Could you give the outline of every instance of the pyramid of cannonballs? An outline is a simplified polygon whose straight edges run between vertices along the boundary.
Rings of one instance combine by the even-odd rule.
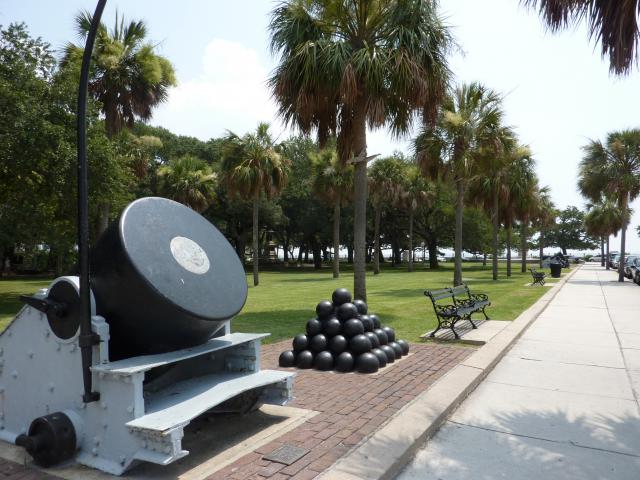
[[[361,373],[374,373],[409,352],[409,344],[403,340],[396,340],[394,329],[382,325],[377,315],[368,313],[367,304],[361,300],[352,300],[351,292],[341,287],[332,293],[332,302],[325,300],[320,302],[316,307],[317,318],[310,319],[306,325],[306,334],[297,335],[293,340],[293,349],[281,353],[278,364],[282,367],[296,367],[304,369],[313,368],[324,371],[335,370],[339,372],[350,372],[355,370]]]

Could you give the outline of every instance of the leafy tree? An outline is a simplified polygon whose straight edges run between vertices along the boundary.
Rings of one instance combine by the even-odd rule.
[[[462,246],[464,199],[469,182],[479,174],[479,158],[483,150],[492,147],[503,138],[502,129],[503,112],[501,106],[501,99],[498,94],[478,83],[460,85],[442,104],[435,127],[425,127],[414,142],[418,160],[424,172],[431,177],[446,176],[456,186],[455,255],[455,266],[453,282],[455,286],[462,284]]]
[[[215,197],[216,176],[206,162],[195,157],[185,156],[168,162],[158,170],[159,184],[159,190],[162,195],[188,206],[200,214],[209,207]]]
[[[432,197],[429,202],[424,203],[420,209],[416,212],[415,227],[416,233],[424,239],[429,252],[429,265],[431,269],[438,269],[438,263],[439,247],[452,246],[454,241],[455,197],[455,189],[448,183],[437,180],[433,182]]]
[[[399,206],[408,213],[408,271],[412,273],[414,266],[414,225],[415,215],[418,210],[425,207],[432,200],[435,195],[434,188],[421,173],[416,165],[412,164],[407,167],[407,170],[398,201]]]
[[[555,226],[548,231],[547,238],[548,245],[559,247],[565,256],[568,249],[579,250],[594,249],[598,244],[587,234],[585,224],[585,214],[575,206],[570,206],[558,212],[555,222]]]
[[[545,22],[554,32],[568,27],[583,20],[587,22],[590,38],[601,45],[602,57],[609,56],[610,70],[617,74],[624,74],[629,73],[633,65],[637,62],[639,30],[638,25],[638,16],[640,12],[640,4],[639,0],[619,1],[595,0],[520,0],[523,4],[533,8],[538,8]]]
[[[316,153],[314,151],[311,155],[313,170],[313,191],[322,200],[333,207],[333,270],[333,278],[339,278],[340,225],[341,217],[341,207],[345,205],[352,195],[353,173],[353,167],[342,165],[334,148],[326,148]]]
[[[432,0],[392,0],[384,2],[365,0],[358,2],[343,0],[285,0],[273,11],[270,29],[272,50],[280,55],[279,63],[269,82],[279,106],[279,113],[286,122],[295,125],[305,133],[316,130],[321,147],[332,132],[337,134],[340,158],[344,162],[355,156],[354,187],[354,296],[366,300],[365,262],[366,258],[366,205],[367,201],[366,128],[388,126],[396,136],[408,133],[416,113],[431,116],[445,93],[449,77],[446,55],[452,43],[447,29],[436,11],[437,3]]]
[[[619,271],[619,281],[624,282],[624,270],[626,238],[626,231],[629,221],[628,209],[631,202],[640,195],[640,130],[636,129],[609,133],[605,143],[593,140],[584,147],[584,156],[580,164],[579,185],[581,192],[591,200],[597,201],[604,197],[616,201],[620,210],[624,215],[624,222],[621,231],[621,255]]]
[[[223,179],[230,193],[237,195],[244,199],[253,201],[253,213],[252,217],[253,233],[252,245],[253,249],[253,272],[254,286],[259,285],[259,203],[262,195],[270,198],[280,193],[286,184],[287,180],[289,161],[277,152],[273,141],[268,130],[270,126],[266,123],[260,123],[254,133],[247,133],[242,138],[232,132],[228,132],[222,165]]]

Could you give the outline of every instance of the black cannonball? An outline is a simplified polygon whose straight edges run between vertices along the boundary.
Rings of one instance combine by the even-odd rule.
[[[343,322],[353,318],[357,318],[358,314],[357,308],[354,304],[350,303],[344,303],[337,308],[337,316],[339,320],[343,321]]]
[[[367,305],[364,301],[359,299],[355,299],[352,303],[357,306],[358,312],[358,313],[362,315],[366,315],[368,310],[368,306]]]
[[[360,319],[362,322],[366,332],[372,332],[374,328],[373,322],[369,316],[367,315],[361,315]]]
[[[342,333],[345,337],[350,338],[357,335],[364,333],[364,327],[361,321],[357,319],[350,319],[345,322],[342,327]]]
[[[381,349],[379,348],[374,348],[370,351],[378,358],[380,368],[384,368],[387,364],[388,362],[386,353]]]
[[[395,351],[393,348],[388,345],[383,345],[379,347],[386,355],[387,357],[387,363],[392,363],[394,362],[396,358]]]
[[[407,355],[409,352],[410,347],[408,342],[404,340],[398,340],[397,343],[401,346],[403,353],[403,355]]]
[[[374,373],[378,371],[379,367],[379,362],[377,357],[374,353],[367,352],[359,355],[356,360],[356,368],[358,372],[363,373]]]
[[[308,350],[303,350],[298,353],[296,357],[296,363],[297,367],[303,369],[307,369],[311,368],[313,364],[314,356],[312,352]]]
[[[332,295],[333,305],[337,307],[345,303],[351,302],[352,298],[351,293],[345,288],[339,288],[334,291]]]
[[[374,329],[373,333],[375,333],[379,340],[380,345],[385,345],[388,343],[388,339],[387,335],[385,331],[379,328],[378,329]]]
[[[334,367],[336,371],[346,373],[344,372],[349,372],[353,370],[355,361],[353,355],[349,352],[343,352],[335,358]]]
[[[368,331],[370,332],[365,332],[365,336],[370,340],[372,347],[372,348],[376,348],[380,346],[380,343],[378,337],[375,333]]]
[[[322,329],[324,334],[328,337],[332,337],[341,333],[342,325],[340,321],[336,317],[331,317],[323,322]]]
[[[309,347],[313,352],[317,353],[327,349],[327,340],[326,336],[322,334],[318,334],[313,337],[309,340]]]
[[[309,344],[307,335],[301,334],[300,334],[295,336],[292,343],[293,349],[295,352],[299,352],[308,349]]]
[[[295,364],[296,358],[295,353],[291,350],[287,351],[285,351],[280,354],[279,359],[279,366],[282,367],[293,367]]]
[[[373,322],[374,326],[374,330],[375,329],[381,328],[381,322],[378,316],[374,314],[370,314],[369,316]]]
[[[349,342],[349,346],[350,350],[355,354],[359,354],[371,351],[372,346],[371,341],[363,334],[359,334],[352,337]]]
[[[337,335],[331,338],[330,337],[328,344],[328,348],[335,354],[339,354],[345,351],[348,345],[348,340],[342,335]]]
[[[388,341],[390,342],[394,342],[395,340],[395,332],[393,328],[386,326],[382,327],[382,329],[383,330],[384,330],[387,335]]]
[[[333,368],[334,360],[333,355],[328,351],[322,351],[317,353],[314,359],[313,365],[315,369],[323,371],[328,371]]]
[[[317,304],[316,309],[316,313],[319,319],[327,318],[333,314],[334,309],[333,305],[330,301],[324,300]]]
[[[403,355],[403,350],[401,346],[396,342],[395,341],[393,342],[389,342],[388,346],[390,346],[394,350],[397,359],[401,358]]]
[[[317,319],[311,319],[307,322],[306,327],[306,331],[307,335],[309,338],[314,336],[322,332],[322,323]]]

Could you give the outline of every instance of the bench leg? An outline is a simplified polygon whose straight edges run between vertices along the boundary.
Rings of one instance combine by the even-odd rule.
[[[482,308],[482,312],[485,317],[486,320],[490,320],[490,319],[487,315],[485,311],[486,306]]]
[[[477,329],[478,328],[473,321],[471,317],[471,316],[470,314],[467,318],[467,319],[471,324],[473,329]]]
[[[442,324],[439,318],[438,319],[438,324],[437,328],[430,333],[430,338],[435,338],[435,334],[442,328]]]
[[[461,339],[455,330],[455,324],[459,319],[459,318],[453,320],[450,326],[450,328],[453,333],[456,340]]]

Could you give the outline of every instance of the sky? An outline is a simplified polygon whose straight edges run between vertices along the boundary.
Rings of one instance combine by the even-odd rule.
[[[609,75],[608,63],[601,58],[598,47],[588,40],[585,26],[579,26],[558,34],[549,33],[536,13],[520,6],[518,0],[441,0],[440,9],[461,48],[449,60],[457,82],[479,81],[503,94],[507,123],[515,127],[522,142],[530,146],[537,162],[537,171],[542,185],[549,185],[555,205],[561,208],[571,205],[585,206],[576,188],[576,177],[583,146],[591,139],[603,139],[609,131],[640,126],[640,74],[637,70],[623,78]],[[163,126],[176,133],[207,139],[223,135],[227,129],[241,134],[254,129],[259,121],[269,121],[277,138],[286,138],[290,133],[278,120],[265,82],[278,60],[269,52],[268,29],[270,12],[277,3],[271,0],[184,0],[177,2],[150,0],[123,1],[109,0],[103,18],[108,25],[112,24],[117,10],[128,19],[145,19],[151,40],[157,45],[158,53],[168,57],[175,67],[179,83],[171,92],[167,103],[157,109],[150,123]],[[0,0],[0,25],[24,20],[33,36],[40,36],[59,51],[67,41],[77,41],[73,17],[81,8],[93,11],[96,2],[83,0]],[[383,129],[368,134],[368,153],[386,155],[398,150],[410,153],[411,136],[396,142]],[[627,251],[640,252],[640,240],[634,229],[640,222],[640,200],[632,205],[634,214],[627,237]],[[612,249],[617,249],[619,238],[612,238]]]

